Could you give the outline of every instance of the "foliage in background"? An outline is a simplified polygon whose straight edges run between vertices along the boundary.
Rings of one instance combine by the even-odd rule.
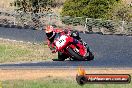
[[[18,13],[22,12],[22,13],[19,18],[16,17],[17,22],[21,22],[23,19],[24,14],[28,12],[31,12],[31,14],[29,14],[29,19],[33,20],[31,22],[33,25],[33,29],[40,29],[39,24],[41,23],[40,20],[41,16],[40,18],[36,13],[43,12],[51,12],[51,7],[54,7],[54,1],[56,0],[15,0],[14,3],[13,3],[16,8],[15,12],[16,11]]]
[[[64,4],[61,14],[63,16],[79,17],[85,17],[83,16],[90,18],[101,18],[105,19],[103,18],[107,19],[107,15],[106,17],[108,11],[111,9],[114,4],[120,2],[120,0],[67,0]]]
[[[121,0],[66,0],[64,4],[63,6],[63,1],[61,4],[63,7],[61,14],[62,15],[61,22],[67,25],[74,25],[72,26],[83,25],[84,27],[86,19],[87,18],[97,18],[91,21],[90,19],[87,23],[87,27],[90,29],[92,29],[93,26],[95,26],[99,28],[102,27],[104,27],[111,30],[115,29],[115,21],[114,23],[111,21],[105,21],[107,20],[111,20],[131,22],[132,20],[132,6],[122,3]],[[19,7],[19,10],[25,12],[30,12],[30,10],[34,13],[38,13],[40,7],[47,9],[47,11],[49,11],[51,7],[52,8],[56,7],[58,4],[57,5],[57,0],[16,0],[15,5],[17,7]],[[36,14],[34,16],[33,14],[31,18],[34,23],[34,26],[37,30],[40,26],[39,27],[40,21],[40,19],[43,18],[43,17]],[[127,23],[123,25],[127,25],[127,24],[131,26],[132,25]],[[131,27],[129,27],[126,29],[131,29]],[[118,25],[121,26],[122,26],[122,23]],[[63,16],[67,16],[65,17],[63,19]],[[100,21],[97,19],[101,19]],[[47,22],[46,20],[45,22]],[[117,23],[119,23],[118,21]]]
[[[63,16],[68,16],[64,19],[62,19],[62,21],[64,24],[71,25],[71,24],[76,26],[77,25],[82,25],[86,24],[86,26],[89,31],[92,31],[92,28],[99,28],[97,29],[104,28],[108,29],[112,32],[119,29],[131,29],[132,15],[132,6],[123,2],[121,1],[123,0],[67,0],[64,4],[61,14]],[[87,19],[87,23],[85,23],[85,18],[88,18],[90,19]],[[82,18],[79,18],[80,17]]]
[[[34,12],[34,13],[38,13],[39,10],[39,8],[43,7],[45,9],[49,10],[50,9],[49,7],[51,7],[54,6],[54,3],[53,4],[54,0],[16,0],[14,1],[14,6],[16,6],[17,7],[17,10],[23,11],[23,12]],[[47,8],[48,7],[48,8]]]
[[[69,16],[65,16],[67,17],[62,17],[61,19],[62,23],[66,24],[67,25],[74,25],[72,26],[83,25],[84,27],[86,18],[84,17],[77,17],[73,18]]]
[[[114,19],[124,21],[131,22],[132,20],[132,6],[124,3],[119,3],[115,4],[112,8],[112,9],[109,10],[108,13],[108,18],[114,20],[116,20]]]

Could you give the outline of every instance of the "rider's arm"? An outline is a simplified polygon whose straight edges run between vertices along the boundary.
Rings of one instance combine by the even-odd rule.
[[[53,54],[54,53],[56,52],[56,48],[53,42],[50,42],[48,39],[48,46]]]

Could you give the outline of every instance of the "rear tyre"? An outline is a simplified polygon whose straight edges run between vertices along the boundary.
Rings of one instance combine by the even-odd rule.
[[[89,56],[87,57],[87,61],[90,61],[94,59],[94,56],[92,52],[89,52]]]
[[[88,46],[87,48],[87,52],[90,54],[86,57],[85,57],[87,61],[90,61],[94,59],[94,55],[90,50]]]
[[[74,49],[69,48],[67,49],[70,55],[71,55],[71,59],[72,57],[74,60],[78,60],[81,61],[85,59],[73,50]]]

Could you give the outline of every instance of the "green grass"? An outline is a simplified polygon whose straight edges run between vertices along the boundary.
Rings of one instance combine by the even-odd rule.
[[[0,45],[0,62],[12,61],[11,60],[13,59],[24,56],[25,55],[29,54],[32,52],[29,50],[24,49],[20,48],[17,48],[13,46],[5,45]]]
[[[44,80],[40,79],[42,80],[32,80],[28,81],[30,80],[24,80],[26,81],[22,80],[7,81],[3,81],[2,84],[3,88],[132,88],[132,83],[128,84],[86,84],[82,86],[78,85],[75,80],[71,80],[57,79],[47,79],[49,80],[45,79],[47,80],[43,79]]]
[[[57,55],[55,54],[51,54],[51,52],[47,46],[48,45],[40,44],[36,45],[36,44],[19,43],[11,42],[5,41],[7,42],[0,41],[0,63],[4,63],[17,62],[24,62],[29,61],[27,62],[32,61],[42,61],[44,60],[56,58]]]

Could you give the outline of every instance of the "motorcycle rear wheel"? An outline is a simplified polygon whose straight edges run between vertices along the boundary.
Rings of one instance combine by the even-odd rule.
[[[94,59],[94,57],[93,53],[89,51],[89,56],[86,57],[87,61],[90,61]]]

